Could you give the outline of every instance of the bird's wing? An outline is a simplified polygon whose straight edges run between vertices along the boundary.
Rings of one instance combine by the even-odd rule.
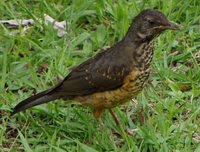
[[[125,76],[130,72],[130,69],[122,62],[123,63],[116,61],[112,61],[112,57],[113,58],[117,59],[110,53],[106,54],[104,51],[93,58],[90,59],[85,62],[72,70],[66,78],[54,89],[50,92],[56,92],[62,95],[64,96],[62,97],[69,96],[79,96],[93,94],[91,93],[106,91],[115,89],[123,85],[123,81]]]

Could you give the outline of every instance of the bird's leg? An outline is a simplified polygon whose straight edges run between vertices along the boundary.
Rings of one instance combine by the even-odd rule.
[[[114,119],[114,120],[116,124],[119,128],[123,128],[122,127],[118,118],[115,113],[114,113],[112,109],[109,109],[109,111]],[[128,135],[133,136],[134,134],[129,131],[129,129],[126,129],[125,131]]]
[[[140,119],[141,124],[144,125],[145,121],[145,119],[143,107],[138,114]]]
[[[114,112],[113,113],[112,109],[108,108],[110,109],[108,109],[110,113],[114,119],[115,122],[118,127],[120,127],[120,123],[118,118]]]
[[[104,109],[96,109],[93,113],[94,117],[99,121],[101,128],[102,129],[104,129],[104,124],[101,118],[101,114],[103,110]]]

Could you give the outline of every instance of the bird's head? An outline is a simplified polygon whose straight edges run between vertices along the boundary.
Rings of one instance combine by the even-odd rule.
[[[133,19],[133,22],[128,31],[127,35],[128,35],[137,40],[147,41],[151,40],[165,30],[178,30],[179,28],[179,26],[171,22],[167,19],[165,15],[160,12],[156,10],[149,9],[145,9],[147,10],[144,10],[138,15]]]

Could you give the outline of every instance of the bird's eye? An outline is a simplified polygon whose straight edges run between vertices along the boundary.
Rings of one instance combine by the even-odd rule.
[[[150,19],[147,20],[150,25],[153,25],[155,23],[154,20]]]

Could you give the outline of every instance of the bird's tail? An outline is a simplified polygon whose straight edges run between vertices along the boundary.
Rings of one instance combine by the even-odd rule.
[[[23,111],[31,107],[42,104],[48,102],[52,101],[53,100],[58,99],[58,96],[49,93],[50,91],[51,90],[48,90],[44,91],[28,98],[22,101],[14,107],[13,112],[10,114],[13,115],[21,111]]]

